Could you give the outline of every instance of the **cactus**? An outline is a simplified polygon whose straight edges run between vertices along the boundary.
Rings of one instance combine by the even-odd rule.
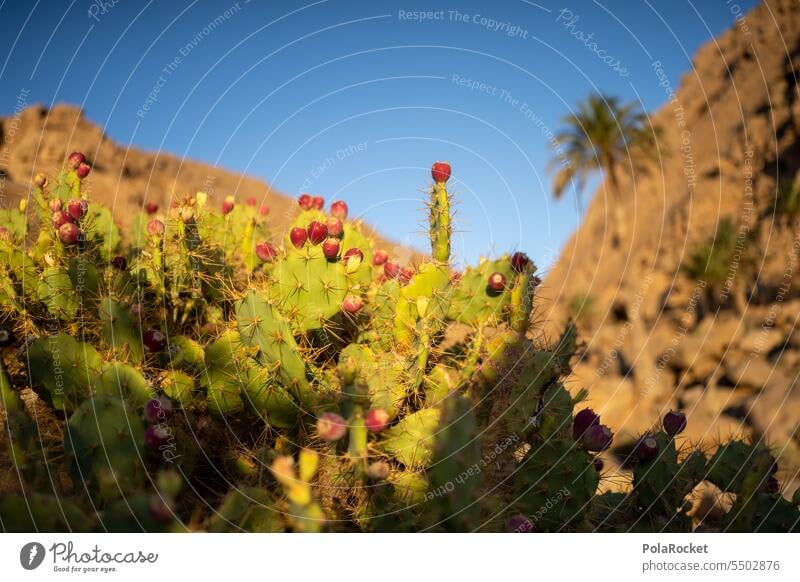
[[[451,270],[452,198],[447,188],[451,165],[435,163],[428,197],[430,255],[411,267],[375,247],[343,201],[334,202],[327,213],[321,196],[301,195],[297,214],[283,241],[272,239],[269,218],[255,201],[225,197],[218,213],[203,192],[178,196],[168,213],[149,203],[129,233],[118,230],[108,210],[91,202],[84,184],[91,168],[77,151],[52,181],[37,175],[31,193],[31,207],[3,211],[0,238],[0,400],[7,433],[7,457],[25,495],[5,494],[0,499],[2,528],[18,531],[415,531],[688,531],[697,525],[690,516],[688,493],[705,479],[732,497],[733,505],[718,527],[738,531],[789,531],[798,529],[798,502],[781,499],[775,461],[763,443],[723,442],[711,458],[680,440],[687,418],[673,410],[661,421],[662,430],[642,435],[624,466],[631,485],[623,492],[601,493],[603,454],[614,438],[597,414],[580,405],[586,391],[571,394],[565,387],[579,340],[572,322],[552,344],[531,340],[531,318],[537,286],[536,266],[523,252],[487,258],[459,273]],[[44,402],[23,401],[19,393],[30,386]],[[47,423],[38,417],[38,406],[50,407]]]

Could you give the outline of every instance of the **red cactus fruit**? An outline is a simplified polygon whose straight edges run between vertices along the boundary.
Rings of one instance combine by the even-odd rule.
[[[11,243],[13,239],[13,236],[11,232],[5,227],[0,226],[0,240]]]
[[[265,241],[257,244],[255,249],[257,255],[259,259],[265,262],[273,262],[277,256],[277,252],[274,246],[270,243]]]
[[[169,420],[173,414],[173,405],[171,400],[167,397],[162,395],[158,395],[147,402],[145,406],[143,415],[145,420],[148,424],[157,424]]]
[[[599,424],[600,418],[592,409],[587,408],[580,411],[574,416],[573,425],[573,438],[579,440],[588,429],[588,428]]]
[[[605,425],[598,424],[589,427],[583,435],[581,441],[582,444],[585,449],[592,452],[599,452],[605,450],[611,446],[613,439],[613,432]]]
[[[314,245],[320,244],[322,242],[326,239],[328,234],[327,227],[323,224],[317,221],[312,221],[308,227],[308,240]]]
[[[298,205],[304,210],[310,210],[312,206],[312,198],[309,194],[303,193],[298,198]]]
[[[127,261],[126,257],[122,256],[116,256],[112,259],[111,263],[114,268],[120,271],[127,271]]]
[[[231,196],[227,196],[223,202],[221,207],[221,211],[223,215],[227,215],[233,210],[235,203],[235,199]]]
[[[339,414],[328,412],[323,414],[318,418],[316,426],[319,437],[327,441],[337,441],[344,437],[347,431],[346,421]]]
[[[648,462],[656,458],[659,452],[659,447],[657,439],[653,434],[648,433],[641,437],[636,443],[634,451],[639,460],[644,462]]]
[[[403,267],[400,271],[398,276],[399,280],[402,285],[407,285],[413,278],[414,274],[414,270],[408,267]]]
[[[148,222],[147,229],[149,236],[162,236],[165,231],[165,225],[161,220],[153,219]]]
[[[294,227],[290,232],[290,239],[292,243],[295,248],[300,249],[304,246],[306,242],[308,237],[306,229],[299,227]]]
[[[85,154],[77,151],[73,151],[69,156],[67,161],[67,165],[73,169],[78,169],[79,165],[86,162]]]
[[[72,222],[70,215],[63,211],[60,210],[53,213],[51,218],[52,222],[54,228],[58,229],[64,224]]]
[[[449,163],[445,162],[438,162],[438,161],[433,164],[431,171],[432,179],[437,183],[444,183],[448,181],[451,175],[451,167]]]
[[[166,347],[167,339],[164,333],[157,329],[150,329],[143,334],[143,342],[146,348],[152,353],[160,352]]]
[[[382,265],[386,263],[389,257],[388,253],[384,250],[378,249],[373,252],[373,265],[378,266]]]
[[[530,262],[529,257],[525,253],[519,252],[515,252],[511,258],[511,264],[513,269],[517,272],[522,272],[526,269]]]
[[[665,415],[662,421],[664,431],[672,437],[674,437],[684,431],[687,425],[687,420],[685,414],[679,411],[668,411]]]
[[[82,163],[75,169],[78,178],[83,179],[87,177],[91,171],[91,166],[86,163]]]
[[[490,275],[488,279],[488,287],[493,291],[500,292],[505,288],[506,282],[506,277],[502,273],[496,272]]]
[[[48,181],[46,175],[42,173],[37,173],[34,178],[34,185],[38,187],[39,188],[44,188],[46,185]]]
[[[270,208],[266,204],[262,204],[259,209],[259,212],[260,216],[264,217],[268,216],[270,212]]]
[[[456,270],[451,270],[450,274],[450,278],[451,282],[456,283],[460,281],[462,277],[462,273]]]
[[[320,196],[313,196],[311,204],[312,208],[317,210],[321,210],[324,208],[325,202],[324,198]]]
[[[343,221],[347,218],[348,214],[348,207],[346,203],[342,200],[336,200],[331,204],[330,211],[331,215]]]
[[[363,307],[364,303],[363,299],[359,296],[355,295],[347,295],[344,299],[342,303],[342,307],[346,313],[353,315],[357,314]]]
[[[344,225],[342,221],[338,218],[334,217],[329,217],[326,222],[326,226],[328,230],[328,236],[340,238],[343,234],[344,230]]]
[[[152,215],[159,211],[159,206],[157,203],[153,202],[147,202],[145,205],[145,210],[148,215]]]
[[[381,408],[376,408],[368,411],[365,418],[365,425],[368,431],[375,433],[383,431],[388,425],[390,420],[390,416],[388,412]]]
[[[82,234],[80,228],[72,222],[68,222],[61,225],[58,230],[59,238],[64,245],[73,245],[78,242]]]
[[[154,424],[147,427],[144,434],[145,445],[156,450],[165,445],[170,441],[171,435],[170,429],[165,425],[161,423],[158,424]]]
[[[246,204],[249,206],[255,207],[257,205],[257,201],[256,197],[252,196],[246,198]]]
[[[360,248],[355,247],[349,249],[344,253],[343,257],[345,261],[349,264],[352,262],[358,261],[358,265],[363,261],[364,255]]]
[[[50,201],[49,206],[50,210],[55,213],[56,212],[61,211],[63,208],[63,204],[62,200],[58,198],[55,198]]]
[[[386,261],[384,264],[384,276],[388,279],[393,279],[399,275],[400,269],[399,265],[397,263],[390,261]]]
[[[73,220],[80,221],[86,213],[88,209],[88,202],[83,199],[76,199],[78,198],[69,200],[67,207],[67,213],[71,216]]]
[[[329,260],[333,260],[337,259],[339,254],[340,248],[340,244],[338,239],[329,237],[323,242],[322,247],[324,256]]]

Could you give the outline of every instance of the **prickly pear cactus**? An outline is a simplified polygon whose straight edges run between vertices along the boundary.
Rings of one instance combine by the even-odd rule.
[[[451,267],[452,199],[447,187],[450,164],[434,163],[427,205],[431,253],[412,264],[401,264],[374,244],[360,222],[349,217],[347,203],[303,194],[285,238],[274,238],[267,207],[250,197],[242,203],[229,195],[215,211],[205,193],[177,196],[166,213],[150,202],[127,233],[115,226],[110,211],[91,202],[85,185],[91,170],[84,156],[75,151],[57,176],[36,175],[28,204],[0,213],[0,419],[6,433],[0,468],[18,477],[17,491],[0,491],[0,526],[7,531],[555,531],[687,531],[697,526],[689,500],[695,486],[706,480],[733,498],[732,508],[718,526],[733,531],[797,531],[799,501],[783,499],[771,454],[762,444],[723,443],[711,457],[689,448],[679,435],[686,421],[672,412],[659,430],[643,435],[627,453],[622,472],[602,467],[615,443],[610,429],[565,386],[579,339],[572,323],[552,345],[531,341],[531,314],[539,280],[534,263],[523,253],[490,257],[458,273]],[[609,485],[627,480],[626,487],[609,491]]]

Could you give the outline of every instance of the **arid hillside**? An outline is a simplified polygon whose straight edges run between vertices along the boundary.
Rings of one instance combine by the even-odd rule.
[[[624,213],[630,236],[615,247],[607,225],[610,214],[603,186],[596,194],[583,224],[574,234],[545,281],[537,315],[555,327],[569,317],[577,318],[584,341],[584,355],[573,371],[572,388],[589,388],[590,404],[623,436],[620,445],[649,428],[648,423],[666,408],[683,409],[689,417],[690,438],[711,448],[722,439],[735,435],[766,437],[779,453],[781,471],[795,473],[800,465],[800,329],[800,234],[798,216],[788,197],[800,166],[798,71],[800,67],[800,13],[794,0],[769,0],[753,10],[722,36],[700,48],[679,86],[672,88],[655,62],[652,81],[664,87],[667,104],[650,118],[663,132],[658,142],[659,158],[646,172],[622,172]]]

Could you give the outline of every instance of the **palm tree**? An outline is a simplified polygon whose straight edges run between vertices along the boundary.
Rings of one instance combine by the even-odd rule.
[[[587,100],[579,104],[577,111],[562,119],[566,127],[556,135],[554,145],[557,155],[551,162],[551,166],[556,172],[553,182],[554,197],[560,198],[569,185],[573,183],[579,195],[584,188],[588,177],[595,172],[601,172],[605,179],[609,205],[615,217],[613,228],[615,246],[626,233],[627,227],[622,211],[619,173],[626,168],[643,169],[642,162],[655,156],[658,130],[649,125],[647,115],[640,111],[635,102],[621,105],[617,98],[600,95],[590,95]]]

